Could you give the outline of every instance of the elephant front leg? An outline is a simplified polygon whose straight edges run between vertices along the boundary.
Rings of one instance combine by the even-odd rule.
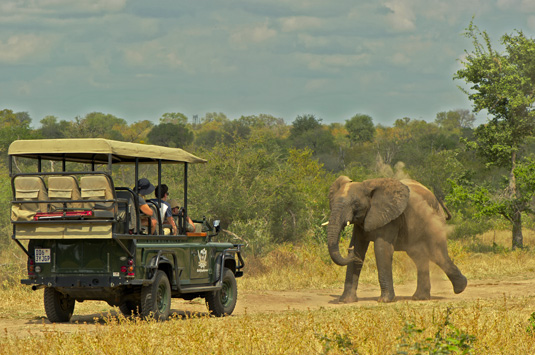
[[[422,247],[407,250],[407,253],[412,260],[415,264],[417,269],[417,288],[415,292],[412,297],[413,300],[427,300],[431,299],[431,287],[429,269],[429,257],[426,251],[422,251]]]
[[[344,292],[340,298],[340,302],[344,303],[357,302],[358,298],[356,293],[357,291],[359,278],[362,268],[366,253],[369,245],[369,241],[362,240],[358,240],[355,242],[351,241],[350,247],[355,247],[355,254],[361,259],[351,263],[347,266],[345,283],[344,286]]]
[[[377,265],[379,282],[381,291],[381,295],[378,300],[380,302],[392,302],[395,298],[395,294],[393,284],[392,264],[394,248],[392,244],[386,241],[382,238],[377,238],[374,243],[374,248]]]

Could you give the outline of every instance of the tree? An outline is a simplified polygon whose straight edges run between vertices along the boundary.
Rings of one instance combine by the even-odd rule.
[[[26,139],[33,138],[34,135],[30,127],[31,119],[26,112],[20,112],[16,113],[9,109],[0,110],[0,153],[6,153],[10,144],[17,139]]]
[[[122,131],[122,134],[125,140],[126,141],[131,142],[144,143],[149,133],[154,125],[151,121],[147,120],[142,120],[144,121],[139,121],[132,124],[129,127]]]
[[[193,141],[193,132],[189,128],[182,124],[165,123],[161,123],[158,125],[154,126],[147,136],[148,139],[151,144],[160,145],[170,147],[178,148],[182,148],[189,144]]]
[[[350,120],[346,120],[345,128],[347,129],[348,133],[348,137],[350,140],[351,144],[358,144],[366,142],[372,142],[375,134],[375,129],[372,118],[368,115],[360,114],[355,114]]]
[[[71,131],[66,134],[67,137],[76,138],[104,138],[118,140],[124,140],[123,134],[121,133],[127,129],[127,124],[125,120],[110,114],[106,114],[98,112],[93,112],[86,115],[84,118],[76,117],[74,123],[72,124]]]
[[[522,221],[522,212],[529,211],[529,205],[526,201],[524,194],[519,188],[519,179],[523,176],[517,168],[520,157],[518,153],[527,138],[533,135],[535,127],[535,114],[533,107],[535,100],[535,41],[527,37],[520,31],[502,36],[501,41],[505,49],[505,53],[500,53],[495,50],[486,31],[481,31],[471,22],[464,35],[473,41],[474,50],[466,53],[466,58],[462,63],[464,68],[457,71],[454,78],[463,80],[471,85],[470,90],[462,89],[472,102],[474,111],[487,110],[490,116],[487,124],[479,126],[475,131],[475,140],[467,145],[476,150],[485,158],[489,166],[505,167],[509,172],[506,184],[501,191],[484,191],[486,196],[475,200],[485,205],[487,211],[491,214],[500,214],[512,223],[512,248],[523,248]]]
[[[43,138],[49,139],[66,138],[65,132],[67,132],[71,123],[63,120],[58,122],[58,118],[54,116],[45,116],[40,122],[42,127],[38,130]]]
[[[300,149],[308,148],[313,151],[315,155],[323,153],[330,153],[335,147],[334,138],[328,129],[321,124],[322,119],[318,119],[313,115],[310,114],[298,116],[292,124],[290,131],[290,135],[289,139],[293,147]]]
[[[322,127],[321,123],[322,119],[317,119],[314,115],[310,114],[302,115],[297,116],[295,120],[292,123],[292,127],[290,131],[291,136],[296,137],[301,135],[307,132],[313,131]]]
[[[164,113],[160,119],[160,123],[169,123],[186,125],[188,122],[188,117],[181,113]]]
[[[440,127],[448,131],[455,133],[461,133],[465,129],[472,129],[475,121],[475,115],[468,110],[464,109],[460,109],[452,111],[441,112],[436,115],[435,123]]]

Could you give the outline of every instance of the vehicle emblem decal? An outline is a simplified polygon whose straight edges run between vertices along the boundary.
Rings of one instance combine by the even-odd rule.
[[[203,249],[198,251],[199,262],[198,266],[200,270],[196,270],[199,272],[204,272],[207,266],[207,251],[204,247]]]

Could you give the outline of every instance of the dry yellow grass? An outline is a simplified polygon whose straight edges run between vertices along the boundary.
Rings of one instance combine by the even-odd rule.
[[[241,354],[245,353],[280,354],[355,354],[395,354],[401,350],[415,355],[417,351],[400,347],[404,342],[414,347],[418,344],[433,346],[444,345],[449,337],[457,341],[465,335],[476,337],[466,350],[476,354],[535,354],[535,319],[530,318],[535,309],[535,298],[526,296],[516,295],[500,299],[449,303],[445,302],[401,302],[368,306],[356,304],[342,308],[241,315],[224,318],[174,318],[167,322],[157,322],[126,319],[102,302],[76,303],[76,313],[94,314],[112,312],[108,316],[92,325],[74,327],[67,331],[48,326],[42,335],[7,332],[0,336],[0,348],[3,354],[39,353],[80,354],[102,353],[107,354],[131,353],[156,354],[164,353]],[[238,283],[241,291],[341,288],[346,270],[331,263],[325,246],[300,246],[282,245],[262,259],[247,258],[245,275]],[[525,250],[507,251],[510,241],[510,232],[489,232],[470,240],[449,242],[451,256],[469,280],[512,278],[535,278],[535,233],[525,230]],[[33,292],[15,282],[0,270],[0,320],[30,319],[38,324],[43,317],[42,292]],[[395,253],[394,274],[396,285],[416,279],[416,271],[409,258],[403,253]],[[377,284],[377,274],[372,248],[367,256],[361,278],[362,284]],[[22,271],[24,258],[11,256],[10,270]],[[445,278],[443,272],[434,267],[432,276]],[[9,248],[5,253],[17,255],[16,249]],[[413,332],[407,333],[407,324],[414,325]],[[447,318],[451,327],[443,325]]]
[[[174,354],[178,353],[227,354],[311,354],[318,353],[347,354],[392,354],[405,349],[399,346],[405,342],[410,345],[426,344],[426,338],[435,338],[440,331],[439,343],[446,343],[447,334],[454,339],[461,339],[463,334],[475,337],[473,342],[467,344],[474,354],[530,354],[535,352],[535,336],[527,330],[534,325],[529,320],[529,312],[534,299],[517,298],[490,302],[476,302],[452,305],[444,304],[419,304],[409,303],[381,304],[371,307],[349,307],[332,310],[304,311],[290,311],[279,313],[246,315],[219,319],[205,317],[184,319],[175,318],[161,323],[128,319],[110,316],[102,323],[98,323],[89,331],[81,325],[72,332],[59,331],[51,328],[41,336],[23,334],[0,337],[0,348],[4,354],[40,353],[47,354],[125,354]],[[423,332],[404,333],[403,329],[406,324],[412,324]],[[443,327],[446,318],[453,328]],[[427,341],[433,346],[435,341]]]

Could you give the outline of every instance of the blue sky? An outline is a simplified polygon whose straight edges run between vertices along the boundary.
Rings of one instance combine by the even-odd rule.
[[[369,114],[377,124],[391,125],[397,118],[408,117],[433,121],[438,112],[461,108],[470,109],[470,103],[452,78],[466,49],[471,50],[472,43],[461,35],[473,16],[480,29],[487,31],[497,46],[501,35],[519,29],[531,38],[535,32],[535,0],[389,0],[383,1],[325,0],[218,0],[154,0],[1,0],[0,5],[0,108],[29,112],[36,127],[44,116],[53,115],[68,121],[94,111],[109,113],[131,122],[147,119],[156,122],[164,112],[177,112],[202,117],[208,112],[222,112],[232,119],[245,115],[265,113],[283,118],[289,124],[300,114],[314,114],[325,123],[343,122],[358,113]],[[478,124],[486,121],[485,115],[478,115]]]

